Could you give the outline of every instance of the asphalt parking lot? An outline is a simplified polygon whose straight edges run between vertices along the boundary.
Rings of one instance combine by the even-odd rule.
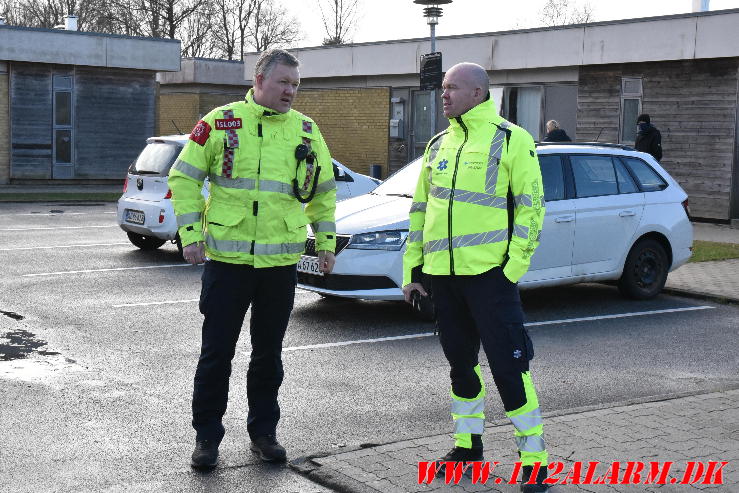
[[[189,471],[188,461],[195,434],[188,424],[193,372],[199,351],[200,314],[197,309],[201,268],[185,265],[174,246],[169,244],[154,252],[138,251],[115,224],[115,204],[0,204],[0,389],[3,393],[0,420],[7,425],[0,460],[0,488],[4,491],[78,491],[82,490],[195,491],[217,488],[228,491],[325,491],[285,468],[265,468],[248,451],[245,418],[246,402],[245,373],[249,349],[247,333],[240,339],[231,382],[231,397],[219,470],[204,477]],[[403,303],[326,300],[299,289],[284,346],[286,377],[281,393],[283,418],[278,431],[291,459],[352,446],[444,433],[450,430],[448,414],[448,368],[430,325],[417,319]],[[739,387],[739,362],[735,354],[739,315],[737,307],[663,295],[646,302],[625,301],[612,286],[592,284],[524,292],[524,302],[537,354],[532,366],[543,410],[556,410],[685,392],[706,392]],[[489,393],[487,414],[494,419],[504,415],[495,392]]]

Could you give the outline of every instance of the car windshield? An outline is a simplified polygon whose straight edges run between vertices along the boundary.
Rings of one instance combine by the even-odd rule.
[[[173,143],[159,142],[152,142],[146,146],[131,166],[128,172],[135,174],[166,175],[179,154],[181,147]]]
[[[421,168],[422,158],[418,158],[413,161],[390,176],[380,185],[371,192],[373,194],[395,196],[403,196],[412,197],[415,191]]]

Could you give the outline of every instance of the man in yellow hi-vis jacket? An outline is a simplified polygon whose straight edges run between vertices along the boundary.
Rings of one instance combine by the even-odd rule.
[[[500,117],[489,95],[489,79],[483,67],[463,62],[451,68],[444,77],[443,110],[450,123],[448,129],[434,137],[428,144],[410,213],[410,230],[404,260],[404,293],[407,301],[417,294],[428,295],[421,281],[423,272],[430,280],[442,348],[450,364],[452,411],[455,429],[455,446],[441,461],[482,461],[485,387],[478,359],[481,342],[507,415],[513,423],[525,484],[531,477],[538,462],[540,468],[530,485],[522,484],[522,491],[545,491],[547,453],[542,433],[542,419],[529,368],[534,349],[523,324],[524,318],[517,283],[527,270],[539,240],[545,212],[541,174],[531,134]]]
[[[226,411],[231,363],[246,312],[251,305],[250,333],[252,350],[247,376],[248,419],[247,424],[252,449],[265,461],[285,461],[286,452],[276,439],[276,429],[280,414],[277,396],[284,375],[281,357],[282,343],[293,305],[296,280],[296,265],[305,246],[307,224],[311,224],[315,237],[320,272],[329,273],[334,265],[336,188],[330,154],[317,126],[311,119],[290,108],[300,83],[297,59],[285,50],[270,50],[261,55],[255,67],[254,86],[242,101],[216,108],[197,123],[169,175],[169,183],[185,260],[193,265],[205,262],[199,308],[204,317],[201,352],[194,380],[192,424],[196,431],[196,444],[191,464],[195,468],[213,468],[217,462],[219,445],[225,432],[221,419]],[[201,188],[207,176],[211,185],[207,203],[202,199]]]

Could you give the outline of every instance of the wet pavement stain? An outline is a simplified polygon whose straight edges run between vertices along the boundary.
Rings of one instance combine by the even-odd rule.
[[[47,345],[47,342],[40,340],[32,333],[22,329],[10,331],[0,336],[0,361],[9,361],[26,358],[35,352],[40,355],[47,356],[60,354],[58,352],[42,350],[38,350]]]
[[[14,312],[12,312],[0,310],[0,314],[7,316],[16,320],[23,320],[24,318],[23,316]]]

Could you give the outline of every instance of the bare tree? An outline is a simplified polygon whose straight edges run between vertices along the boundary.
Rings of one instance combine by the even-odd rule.
[[[248,44],[248,38],[250,31],[250,27],[254,21],[255,13],[267,0],[214,0],[214,22],[217,26],[220,43],[216,50],[221,57],[231,60],[237,57],[242,58]]]
[[[337,45],[344,44],[349,41],[349,36],[355,27],[359,14],[359,0],[317,0],[321,14],[324,27],[327,36],[323,41],[323,45]]]
[[[273,47],[287,45],[295,42],[301,39],[302,37],[298,20],[294,17],[289,15],[286,9],[280,5],[276,5],[272,0],[265,0],[257,5],[249,31],[249,40],[253,48],[258,52],[266,50]]]
[[[540,15],[541,22],[546,26],[558,26],[572,24],[578,24],[592,22],[594,19],[592,6],[587,2],[581,5],[571,3],[570,0],[547,0]]]

